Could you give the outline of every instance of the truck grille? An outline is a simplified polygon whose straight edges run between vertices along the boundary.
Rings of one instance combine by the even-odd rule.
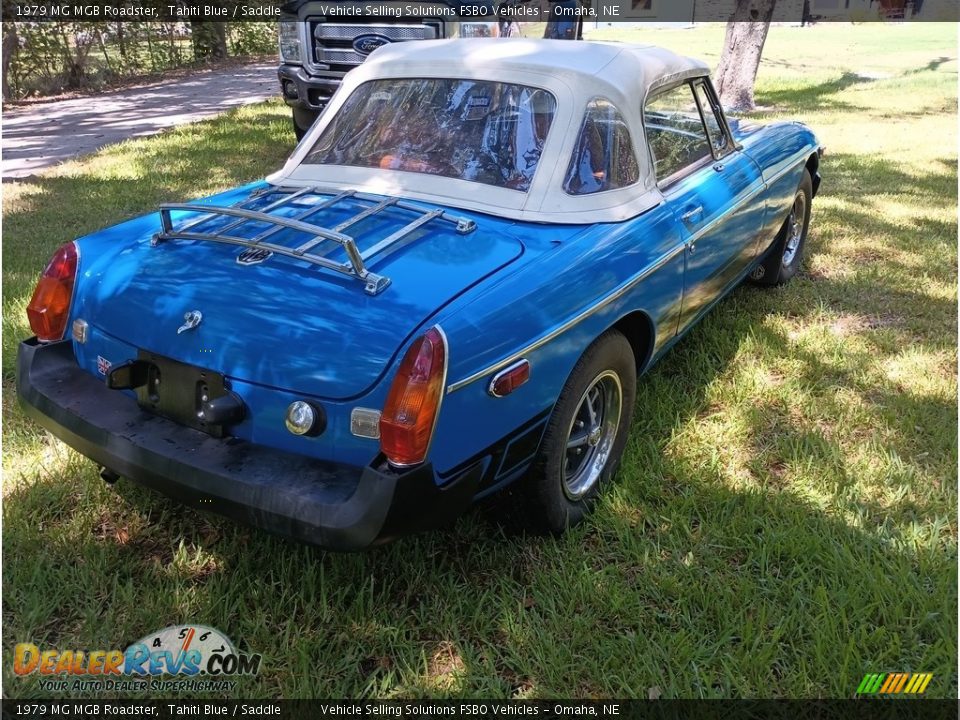
[[[344,73],[363,62],[368,55],[356,50],[353,45],[355,38],[366,35],[379,35],[393,42],[433,39],[443,37],[441,21],[419,21],[415,19],[405,18],[400,22],[394,23],[377,18],[374,23],[354,22],[348,24],[330,23],[315,21],[311,23],[311,35],[313,43],[313,59],[315,64],[331,71]]]

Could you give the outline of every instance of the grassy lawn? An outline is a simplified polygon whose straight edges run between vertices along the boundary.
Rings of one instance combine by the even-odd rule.
[[[721,697],[758,696],[850,697],[866,672],[934,672],[927,695],[955,698],[957,690],[957,49],[955,25],[824,25],[809,29],[773,27],[758,82],[759,120],[789,118],[810,123],[828,149],[803,272],[788,287],[770,292],[744,286],[722,303],[640,383],[634,426],[622,473],[589,523],[561,539],[526,536],[504,515],[509,497],[476,510],[446,531],[411,538],[363,555],[330,555],[184,508],[126,481],[108,488],[93,465],[26,421],[14,402],[13,379],[16,342],[29,334],[23,311],[38,274],[54,247],[81,234],[155,208],[159,202],[199,196],[263,175],[280,164],[293,145],[286,107],[274,102],[108,149],[28,181],[3,186],[3,640],[6,695],[40,694],[35,682],[13,677],[10,652],[16,641],[65,648],[120,648],[165,625],[193,622],[215,626],[265,660],[261,674],[238,685],[240,696],[606,696]],[[717,62],[723,28],[691,30],[602,30],[592,33],[666,45]]]

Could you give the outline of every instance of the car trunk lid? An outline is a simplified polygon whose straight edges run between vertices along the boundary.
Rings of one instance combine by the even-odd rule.
[[[273,207],[278,198],[267,193],[241,207],[285,218],[302,217],[308,207],[326,205],[303,219],[311,224],[350,233],[361,256],[376,250],[364,263],[373,274],[389,282],[377,295],[364,280],[313,262],[272,251],[250,241],[269,232],[269,247],[297,248],[312,242],[307,254],[350,269],[345,247],[329,239],[312,240],[308,233],[256,219],[239,223],[237,217],[216,215],[183,231],[173,230],[159,243],[138,242],[111,258],[107,266],[90,271],[97,280],[84,299],[89,320],[103,331],[137,347],[232,377],[331,399],[346,399],[362,395],[375,384],[411,335],[445,304],[522,255],[523,243],[508,234],[509,223],[486,217],[476,228],[465,218],[441,217],[438,209],[393,203],[369,213],[388,198],[346,198],[330,204],[331,195],[307,191],[296,201]],[[171,224],[179,229],[204,216],[197,213],[171,212]],[[199,312],[203,319],[193,327],[185,327],[185,313]]]

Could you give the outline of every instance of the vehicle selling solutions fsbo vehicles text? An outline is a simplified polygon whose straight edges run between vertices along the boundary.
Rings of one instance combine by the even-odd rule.
[[[398,5],[343,5],[335,3],[319,5],[319,13],[324,16],[331,17],[368,17],[387,16],[400,18],[405,17],[442,17],[457,18],[456,8],[450,7],[427,5],[421,5],[414,3]]]
[[[547,709],[536,704],[491,704],[481,703],[450,705],[388,704],[373,702],[369,703],[342,703],[320,704],[319,709],[322,715],[353,717],[372,716],[391,716],[396,717],[413,715],[417,716],[430,715],[457,716],[485,716],[491,713],[498,716],[538,716],[545,713]],[[554,715],[615,716],[620,715],[620,705],[615,703],[606,703],[599,707],[592,704],[571,703],[564,705],[557,705],[551,708]]]

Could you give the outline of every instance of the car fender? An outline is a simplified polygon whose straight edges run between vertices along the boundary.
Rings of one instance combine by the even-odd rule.
[[[648,367],[657,351],[675,337],[683,288],[683,241],[668,214],[655,211],[628,222],[594,227],[493,287],[481,290],[445,311],[438,319],[448,337],[450,362],[446,393],[436,429],[431,458],[441,474],[485,454],[500,465],[495,471],[499,480],[528,466],[540,439],[527,434],[533,424],[544,423],[578,359],[590,344],[610,328],[621,328],[638,349],[638,371]],[[490,394],[490,383],[497,373],[523,358],[530,363],[530,380],[503,398]],[[573,273],[579,281],[558,283],[556,278]],[[524,444],[515,445],[522,435]]]

